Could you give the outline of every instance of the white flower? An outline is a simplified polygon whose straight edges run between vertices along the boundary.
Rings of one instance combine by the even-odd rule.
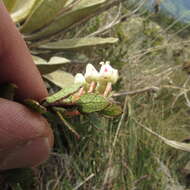
[[[104,63],[105,62],[100,62],[101,66],[102,65],[100,69],[99,76],[100,74],[99,78],[100,82],[111,82],[112,84],[116,83],[119,77],[118,70],[111,67],[110,63],[111,62],[107,61]]]
[[[82,73],[77,73],[74,78],[74,83],[76,84],[80,84],[84,85],[86,82],[85,78]]]
[[[84,76],[87,82],[90,83],[93,81],[97,81],[99,78],[99,73],[98,72],[92,64],[87,64],[86,69],[85,75]]]

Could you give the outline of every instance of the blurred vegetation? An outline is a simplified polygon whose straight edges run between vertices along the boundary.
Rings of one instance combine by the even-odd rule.
[[[28,181],[32,182],[27,189],[65,190],[88,190],[93,189],[104,190],[108,189],[119,190],[190,190],[189,184],[190,168],[189,163],[190,153],[174,149],[166,145],[143,129],[142,126],[146,126],[165,137],[172,140],[189,142],[190,121],[189,116],[189,87],[190,83],[188,74],[190,54],[189,47],[189,32],[188,23],[182,23],[163,12],[157,14],[153,11],[148,11],[142,8],[144,2],[123,1],[122,4],[106,1],[114,4],[100,14],[92,18],[81,26],[77,25],[54,37],[50,41],[32,40],[33,32],[29,35],[23,34],[33,54],[42,57],[46,62],[40,64],[47,64],[51,56],[58,56],[61,62],[63,57],[67,59],[67,66],[55,71],[57,76],[62,76],[61,81],[65,81],[63,70],[73,74],[84,70],[86,63],[90,62],[96,64],[103,60],[110,60],[112,65],[120,70],[121,80],[116,84],[114,89],[117,94],[121,92],[133,92],[132,95],[125,96],[119,95],[114,99],[123,103],[123,116],[112,119],[103,117],[95,113],[94,114],[78,116],[69,120],[81,136],[80,140],[74,137],[62,123],[53,124],[55,135],[55,146],[49,160],[38,168],[32,169],[32,178],[30,173]],[[51,43],[58,40],[80,38],[86,36],[94,36],[103,38],[114,37],[120,41],[110,46],[106,45],[99,47],[83,48],[77,48],[73,50],[61,49],[53,49],[45,48]],[[2,176],[2,189],[26,189],[24,181],[10,179],[10,172]],[[55,84],[47,83],[50,92],[57,90],[55,77],[43,76]],[[58,86],[63,85],[58,79]],[[73,78],[70,73],[68,79]],[[21,32],[25,30],[21,26]],[[156,90],[151,90],[153,86]]]

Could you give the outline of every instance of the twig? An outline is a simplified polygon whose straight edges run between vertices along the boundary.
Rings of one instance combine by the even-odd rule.
[[[147,87],[142,89],[132,91],[128,91],[116,93],[112,95],[113,97],[122,96],[133,95],[146,92],[149,91],[153,91],[154,92],[160,89],[157,87],[153,87],[155,86],[151,87]]]
[[[58,111],[56,111],[56,113],[59,117],[61,120],[62,122],[63,120],[63,122],[68,129],[74,134],[75,134],[75,135],[79,140],[80,138],[80,136],[72,127],[63,117],[61,113]]]
[[[127,103],[128,99],[126,96],[124,104],[123,113],[120,120],[115,134],[114,139],[112,146],[114,148],[115,147],[119,132],[124,120],[126,113],[127,107]]]
[[[121,7],[122,7],[120,3],[118,12],[116,16],[111,23],[110,23],[104,27],[99,29],[99,30],[96,31],[86,36],[89,37],[90,37],[98,35],[111,28],[120,22]]]
[[[124,21],[125,21],[133,15],[137,13],[135,12],[138,12],[140,8],[142,8],[145,2],[146,1],[141,1],[143,2],[140,2],[136,9],[135,9],[129,14],[127,14],[120,16],[121,14],[121,10],[122,6],[120,2],[119,7],[119,8],[118,12],[116,16],[111,23],[110,23],[104,27],[88,35],[88,37],[96,36],[101,34],[112,28],[116,25]]]
[[[84,184],[96,175],[93,173],[91,175],[87,177],[84,181],[78,184],[73,190],[77,190]]]
[[[190,89],[186,89],[186,85],[187,85],[190,79],[189,76],[186,81],[184,83],[181,89],[180,90],[179,94],[176,96],[172,104],[172,107],[174,107],[175,103],[176,103],[180,96],[184,95],[184,96],[186,100],[188,105],[188,101],[187,92],[190,91]]]

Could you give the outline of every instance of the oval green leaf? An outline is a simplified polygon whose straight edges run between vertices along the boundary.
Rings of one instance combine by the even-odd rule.
[[[104,97],[100,95],[92,93],[88,93],[90,94],[85,94],[80,97],[76,102],[79,106],[80,111],[84,113],[88,113],[100,111],[104,109],[109,105],[109,101]]]
[[[62,99],[66,98],[71,95],[75,93],[80,89],[81,85],[82,84],[74,84],[69,87],[61,89],[61,90],[54,94],[49,96],[46,98],[45,97],[45,102],[49,103],[50,104]]]
[[[105,108],[105,109],[101,111],[101,114],[106,115],[104,116],[114,117],[118,116],[122,114],[122,110],[121,106],[114,103],[111,103],[110,105]]]

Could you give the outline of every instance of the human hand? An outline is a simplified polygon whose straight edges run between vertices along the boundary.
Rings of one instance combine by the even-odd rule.
[[[33,112],[21,104],[15,102],[0,98],[0,170],[6,169],[35,166],[46,160],[53,144],[53,135],[48,123],[40,114]],[[47,93],[40,75],[32,60],[31,56],[20,34],[11,20],[2,2],[0,2],[0,84],[11,82],[17,85],[18,89],[16,93],[17,98],[21,100],[29,97],[38,101],[47,96]]]

